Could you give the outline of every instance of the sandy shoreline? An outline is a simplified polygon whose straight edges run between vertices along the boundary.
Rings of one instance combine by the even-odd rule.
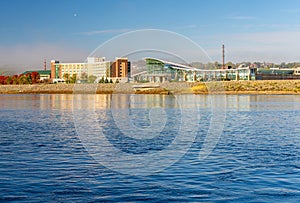
[[[155,83],[145,83],[105,84],[47,84],[25,85],[0,85],[0,94],[77,94],[81,94],[85,93],[90,94],[114,94],[112,93],[121,94],[300,94],[300,80],[283,80],[269,81],[263,80],[265,81],[235,81],[213,82],[201,82],[193,83],[181,82]]]

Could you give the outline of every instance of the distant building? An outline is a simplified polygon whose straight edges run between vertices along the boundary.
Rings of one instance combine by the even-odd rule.
[[[115,62],[106,61],[104,57],[88,57],[86,63],[61,63],[56,60],[51,60],[51,79],[62,79],[66,72],[70,76],[77,74],[79,79],[84,73],[88,76],[94,75],[98,78],[105,77],[103,78],[118,79],[123,79],[128,77],[130,73],[130,63],[127,58],[116,58]]]
[[[30,75],[32,72],[36,72],[39,73],[40,78],[40,82],[41,81],[45,80],[50,79],[51,75],[51,70],[30,70],[32,71],[27,71],[21,74],[25,75],[29,73]]]
[[[300,75],[300,67],[299,67],[294,70],[294,75]]]
[[[251,80],[255,79],[256,69],[251,68],[242,63],[238,68],[232,69],[207,69],[203,68],[201,69],[190,66],[185,64],[181,64],[174,62],[168,61],[161,59],[148,57],[144,59],[146,63],[146,70],[136,74],[131,75],[133,81],[142,82],[155,82],[176,81],[180,81],[193,82],[197,81],[226,80]]]
[[[88,71],[88,75],[93,75],[97,77],[110,77],[110,69],[111,63],[110,61],[106,61],[105,58],[105,57],[98,58],[100,57],[88,57],[87,60]]]
[[[51,60],[51,66],[50,64],[51,68],[51,79],[55,79],[62,78],[61,70],[60,66],[59,61],[55,60]]]
[[[256,80],[287,80],[300,79],[300,70],[298,69],[286,69],[288,68],[281,69],[277,68],[265,69],[260,68],[262,69],[258,69],[256,76]]]
[[[54,79],[63,78],[64,74],[68,74],[71,76],[75,74],[79,77],[84,73],[88,74],[88,68],[87,63],[59,63],[59,61],[53,60],[51,60],[51,78]]]

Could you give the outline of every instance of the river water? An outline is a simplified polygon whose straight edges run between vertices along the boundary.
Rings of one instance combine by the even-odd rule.
[[[68,95],[0,95],[0,201],[15,202],[159,202],[167,201],[190,202],[300,202],[300,95],[220,95],[216,96],[192,95]]]

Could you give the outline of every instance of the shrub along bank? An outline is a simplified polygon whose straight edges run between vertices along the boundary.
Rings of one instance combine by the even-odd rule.
[[[194,83],[176,82],[160,83],[158,88],[137,89],[133,87],[138,84],[135,83],[121,83],[83,84],[45,84],[23,85],[0,85],[0,93],[3,94],[60,94],[85,93],[92,94],[96,93],[99,94],[110,94],[114,93],[125,94],[300,94],[300,80],[283,80],[269,81],[263,80],[265,81],[235,81],[213,82],[200,82]]]

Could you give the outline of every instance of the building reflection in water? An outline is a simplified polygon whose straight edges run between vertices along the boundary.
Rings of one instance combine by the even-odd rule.
[[[79,109],[93,110],[100,109],[108,109],[112,108],[116,109],[129,108],[195,108],[206,109],[211,108],[211,101],[213,100],[217,101],[220,96],[220,101],[224,101],[224,96],[226,99],[226,107],[232,109],[250,109],[250,102],[261,101],[267,99],[259,96],[247,95],[243,96],[233,95],[189,95],[143,95],[113,94],[25,94],[23,95],[1,95],[0,108],[5,109],[22,109],[27,110],[34,109],[47,110],[51,109],[56,110],[68,110]]]
[[[248,111],[254,108],[261,108],[262,105],[274,108],[281,108],[284,103],[287,109],[292,109],[299,108],[300,101],[300,97],[296,95],[189,95],[191,94],[183,95],[139,95],[117,94],[18,94],[14,95],[0,95],[0,109],[27,110],[32,110],[36,109],[45,110],[66,110],[71,111],[75,109],[80,110],[80,109],[87,110],[107,109],[114,108],[112,109],[133,108],[190,108],[207,109],[212,108],[212,100],[226,103],[225,108],[229,110],[244,111]]]

